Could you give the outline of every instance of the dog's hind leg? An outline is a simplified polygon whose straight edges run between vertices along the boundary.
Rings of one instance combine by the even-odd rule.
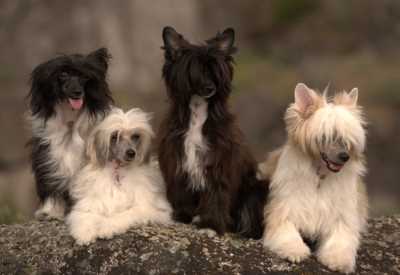
[[[247,238],[260,239],[262,236],[264,229],[264,223],[263,219],[264,209],[266,202],[268,194],[268,180],[258,180],[254,175],[249,179],[247,179],[247,183],[242,185],[239,191],[237,207],[234,209],[237,209],[234,214],[235,226],[235,231]]]

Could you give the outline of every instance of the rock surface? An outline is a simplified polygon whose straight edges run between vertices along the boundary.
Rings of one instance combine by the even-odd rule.
[[[188,225],[175,225],[166,227],[154,226],[148,226],[132,229],[127,233],[116,237],[111,240],[100,240],[89,246],[78,246],[68,234],[67,228],[62,222],[31,222],[26,224],[6,225],[0,225],[0,274],[259,274],[272,272],[277,273],[326,274],[333,273],[321,265],[313,257],[299,264],[292,264],[278,258],[271,253],[263,250],[261,242],[241,239],[234,235],[227,235],[222,238],[206,232],[200,232]],[[370,220],[369,232],[364,237],[357,261],[357,274],[400,274],[400,215],[390,217],[383,217]]]

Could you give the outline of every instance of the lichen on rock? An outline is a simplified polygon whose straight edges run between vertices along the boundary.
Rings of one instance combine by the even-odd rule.
[[[64,223],[55,221],[43,222],[33,221],[25,224],[0,225],[0,274],[158,274],[262,274],[274,272],[310,274],[328,274],[333,273],[316,261],[314,257],[310,258],[299,264],[293,264],[279,258],[270,252],[263,249],[261,241],[247,240],[232,234],[227,234],[221,237],[205,232],[200,232],[191,226],[179,224],[168,226],[159,226],[155,225],[133,228],[126,233],[109,240],[100,240],[88,246],[78,246],[69,235]],[[368,233],[364,236],[357,260],[357,274],[400,274],[400,215],[370,219]]]

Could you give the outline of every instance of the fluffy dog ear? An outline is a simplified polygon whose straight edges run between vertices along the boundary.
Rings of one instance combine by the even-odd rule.
[[[89,54],[88,53],[87,59],[91,62],[98,65],[102,70],[105,74],[106,70],[107,72],[109,61],[111,58],[111,56],[108,51],[107,48],[100,48],[96,50]]]
[[[312,90],[309,88],[303,83],[298,83],[295,88],[295,103],[298,107],[301,112],[307,111],[305,110],[314,103],[313,102]]]
[[[166,52],[167,53],[166,57],[169,58],[175,59],[178,55],[179,54],[179,50],[183,47],[189,45],[189,44],[184,38],[181,34],[180,34],[173,28],[169,26],[165,26],[163,30],[162,35],[164,46],[162,47]]]
[[[147,163],[150,161],[151,149],[150,151],[151,147],[152,140],[154,136],[153,132],[144,131],[142,134],[142,140],[140,146],[140,157],[139,161],[143,163]]]
[[[301,115],[303,118],[307,118],[311,116],[317,109],[325,105],[327,102],[325,97],[318,94],[313,90],[308,87],[303,83],[298,83],[295,88],[294,94],[295,98],[295,101],[294,106],[295,104],[297,110]]]
[[[358,88],[353,88],[348,95],[349,97],[349,101],[350,99],[349,103],[354,106],[356,106],[358,101]]]
[[[87,157],[88,157],[90,162],[94,164],[99,166],[103,166],[106,164],[108,157],[109,152],[110,140],[109,134],[108,134],[103,130],[94,130],[94,131],[89,137],[87,141],[86,152]]]
[[[358,88],[353,88],[349,93],[343,92],[336,95],[335,94],[334,100],[333,100],[335,104],[342,105],[352,106],[356,106],[358,101]]]
[[[57,65],[58,65],[56,61],[51,61],[40,64],[32,71],[31,78],[31,89],[28,95],[31,112],[32,115],[38,115],[46,119],[50,117],[54,112],[54,103],[58,101],[57,93],[59,89],[59,83],[56,72],[57,70]]]
[[[233,54],[236,50],[234,46],[235,36],[235,32],[233,28],[228,28],[221,33],[217,33],[217,34],[214,38],[207,40],[207,43],[211,46],[217,49],[227,55]]]

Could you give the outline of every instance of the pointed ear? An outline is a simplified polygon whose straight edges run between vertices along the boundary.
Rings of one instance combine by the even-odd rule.
[[[109,61],[111,58],[111,56],[108,51],[107,48],[100,48],[88,54],[87,58],[89,61],[94,63],[98,65],[102,68],[103,72],[106,72],[108,68]]]
[[[358,97],[358,88],[354,88],[348,93],[344,91],[335,95],[333,102],[338,105],[355,106],[357,105]]]
[[[227,28],[227,29],[222,32],[223,33],[218,33],[215,38],[213,38],[207,41],[208,44],[213,46],[219,50],[220,51],[226,54],[231,54],[233,53],[237,50],[234,46],[235,36],[235,32],[233,28]]]
[[[173,58],[177,56],[179,50],[184,46],[189,45],[189,42],[186,41],[182,35],[178,33],[175,29],[169,26],[167,26],[163,28],[162,36],[164,44],[163,48],[169,55],[166,57],[171,57]]]
[[[348,93],[349,100],[349,104],[353,105],[353,106],[357,105],[358,99],[358,88],[354,88],[349,92],[351,93]]]
[[[300,112],[304,113],[314,104],[316,96],[315,92],[304,84],[302,83],[298,83],[295,88],[295,93],[294,91],[295,99],[295,103],[298,108]]]

